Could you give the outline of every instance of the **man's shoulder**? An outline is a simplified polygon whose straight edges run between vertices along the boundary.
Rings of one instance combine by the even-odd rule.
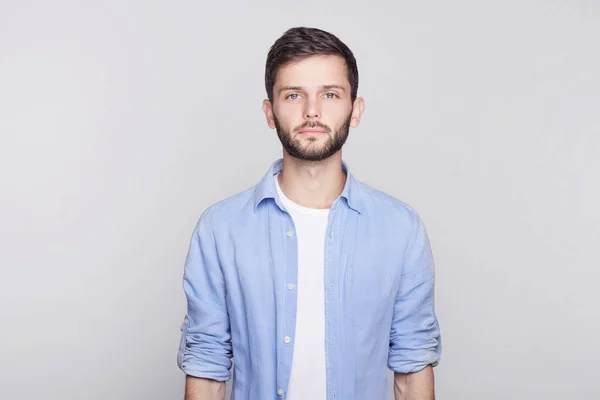
[[[248,214],[254,211],[254,198],[256,185],[218,201],[208,206],[202,213],[199,219],[201,224],[203,222],[215,227],[224,226],[224,224],[228,224],[245,221],[249,216]]]
[[[360,189],[362,200],[366,209],[371,216],[378,217],[383,217],[393,219],[399,218],[402,219],[408,219],[414,222],[419,219],[419,215],[415,209],[408,203],[398,198],[393,195],[364,182],[356,181]]]

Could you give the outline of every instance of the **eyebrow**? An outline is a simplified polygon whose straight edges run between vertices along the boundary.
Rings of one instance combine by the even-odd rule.
[[[334,85],[325,85],[320,88],[323,90],[334,89],[338,89],[344,91],[345,91],[345,88],[343,86],[332,84]]]
[[[336,89],[344,91],[346,90],[343,86],[334,84],[329,84],[331,85],[324,85],[320,87],[320,90],[323,90]],[[304,91],[304,88],[300,86],[285,86],[279,89],[279,91],[280,95],[283,91],[291,90],[298,91]]]

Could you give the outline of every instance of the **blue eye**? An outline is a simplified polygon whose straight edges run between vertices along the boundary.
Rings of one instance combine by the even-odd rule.
[[[297,93],[293,93],[288,95],[285,97],[289,99],[295,100],[297,99],[299,95]]]
[[[332,99],[338,97],[335,93],[327,93],[326,96],[328,99]]]

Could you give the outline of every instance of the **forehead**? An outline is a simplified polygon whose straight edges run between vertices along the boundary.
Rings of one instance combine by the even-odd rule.
[[[306,87],[337,84],[338,85],[349,86],[347,70],[346,64],[343,58],[335,55],[317,55],[305,58],[285,64],[279,68],[276,78],[275,87],[288,86],[301,86]]]

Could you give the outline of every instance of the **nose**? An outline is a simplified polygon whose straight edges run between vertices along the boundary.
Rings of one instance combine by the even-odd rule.
[[[311,119],[316,119],[320,118],[320,106],[318,100],[313,98],[314,99],[309,99],[306,104],[305,114],[306,118]]]

